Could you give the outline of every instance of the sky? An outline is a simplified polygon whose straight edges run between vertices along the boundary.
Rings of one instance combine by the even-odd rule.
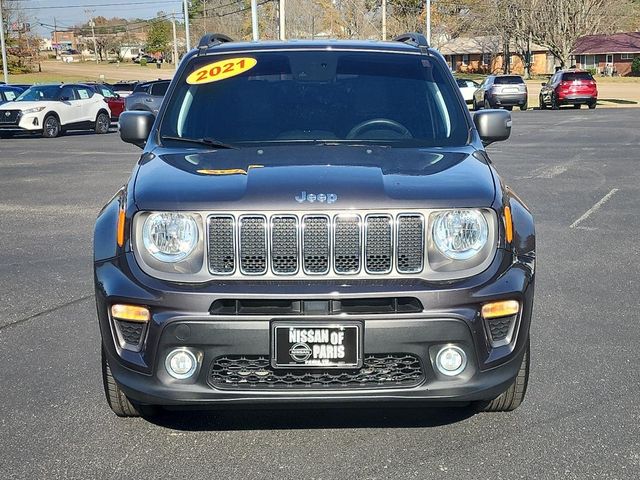
[[[128,18],[150,18],[155,17],[158,11],[171,12],[181,12],[182,0],[51,0],[15,0],[19,4],[32,25],[32,30],[43,36],[50,37],[53,27],[36,25],[40,23],[51,25],[57,24],[60,29],[87,22],[91,15],[96,16]],[[92,13],[84,12],[89,9]]]

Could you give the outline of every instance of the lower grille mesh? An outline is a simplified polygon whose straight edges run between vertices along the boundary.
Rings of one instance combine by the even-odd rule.
[[[512,323],[516,317],[510,316],[501,318],[493,319],[487,321],[493,342],[497,342],[506,339],[510,331]]]
[[[423,382],[425,377],[419,359],[414,354],[373,354],[365,356],[363,368],[356,370],[308,370],[304,371],[294,370],[276,370],[271,367],[268,355],[234,355],[218,357],[212,364],[208,382],[213,388],[238,390],[261,389],[333,389],[350,388],[409,387],[416,386]]]
[[[142,336],[144,330],[145,324],[140,322],[132,322],[120,320],[114,320],[115,325],[118,330],[123,341],[127,344],[133,346],[139,346]]]

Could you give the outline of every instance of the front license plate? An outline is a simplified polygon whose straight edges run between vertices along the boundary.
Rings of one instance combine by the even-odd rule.
[[[361,332],[362,325],[358,323],[328,324],[279,322],[272,325],[272,349],[271,356],[273,368],[360,368],[362,364],[362,340]]]

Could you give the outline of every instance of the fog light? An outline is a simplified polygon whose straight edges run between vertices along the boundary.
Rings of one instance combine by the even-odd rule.
[[[456,346],[447,346],[440,349],[436,357],[436,361],[435,361],[437,369],[444,375],[449,376],[454,376],[460,374],[465,369],[467,362],[466,354],[462,349]]]
[[[197,366],[197,361],[195,355],[187,349],[177,349],[170,352],[166,358],[165,365],[167,371],[173,378],[180,379],[185,379],[190,377],[195,373]]]

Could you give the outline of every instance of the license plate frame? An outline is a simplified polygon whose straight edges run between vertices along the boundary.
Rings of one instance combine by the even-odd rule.
[[[271,322],[270,331],[271,340],[270,349],[271,367],[278,369],[295,369],[318,370],[328,369],[337,370],[352,370],[362,368],[363,364],[363,342],[364,332],[363,323],[358,321],[318,322],[288,320]],[[307,341],[307,342],[292,341],[289,333],[290,329],[313,331],[315,336],[323,337],[322,330],[328,330],[328,342]],[[330,349],[325,347],[345,346],[345,360],[329,358],[318,359],[313,357],[318,353],[314,348],[317,344],[321,349],[324,344],[326,354]],[[331,340],[335,340],[334,332],[339,336],[341,332],[345,334],[339,343],[334,345]],[[297,360],[292,353],[295,346],[299,346]]]

